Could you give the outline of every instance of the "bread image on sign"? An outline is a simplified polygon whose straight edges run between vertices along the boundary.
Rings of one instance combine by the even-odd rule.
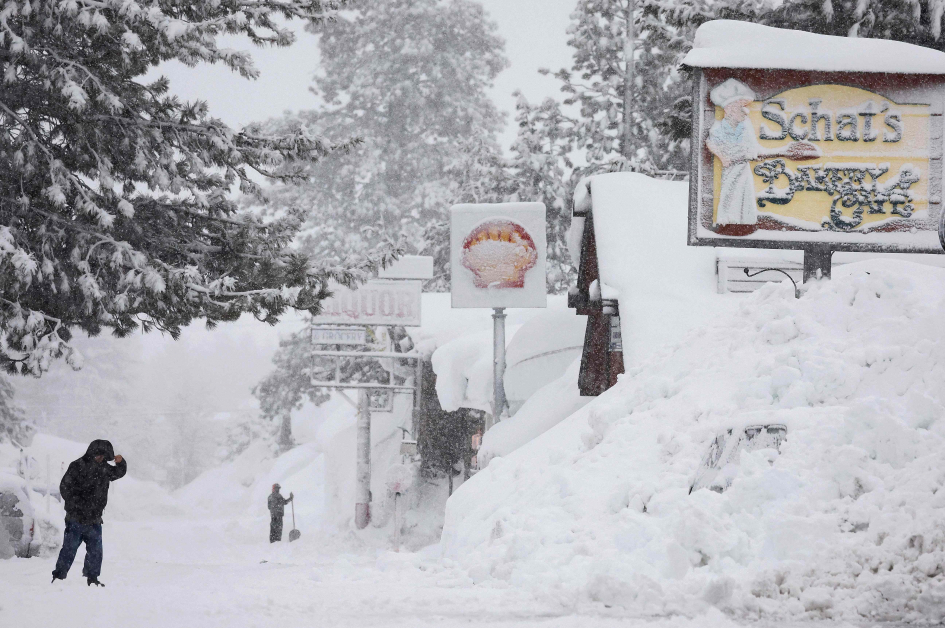
[[[545,307],[545,206],[540,203],[505,203],[501,204],[474,204],[456,205],[451,208],[451,290],[453,307]]]
[[[474,284],[479,288],[524,288],[525,272],[536,266],[538,255],[534,241],[525,229],[514,221],[502,219],[494,219],[481,224],[471,231],[463,242],[462,265],[474,273]]]

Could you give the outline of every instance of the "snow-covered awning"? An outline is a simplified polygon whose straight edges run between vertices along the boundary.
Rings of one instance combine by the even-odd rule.
[[[828,36],[793,30],[776,28],[746,22],[727,20],[715,20],[703,24],[696,32],[694,46],[682,62],[684,66],[706,68],[777,69],[816,71],[832,71],[921,74],[945,74],[945,53],[912,44],[889,40]]]

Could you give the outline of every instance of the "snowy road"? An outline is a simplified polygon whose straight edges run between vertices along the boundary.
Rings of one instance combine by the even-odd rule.
[[[353,539],[328,544],[310,533],[294,543],[270,546],[258,532],[265,532],[265,520],[232,521],[191,519],[141,522],[108,522],[105,527],[104,589],[90,589],[81,577],[82,548],[68,580],[50,585],[49,576],[56,557],[0,560],[0,624],[6,628],[42,628],[64,625],[74,628],[118,626],[125,628],[299,627],[308,626],[354,627],[463,626],[571,628],[581,626],[637,626],[676,628],[736,625],[720,614],[693,619],[675,618],[642,620],[623,617],[616,609],[567,607],[550,592],[543,600],[522,588],[506,585],[473,585],[464,573],[417,554],[379,551],[361,546]]]

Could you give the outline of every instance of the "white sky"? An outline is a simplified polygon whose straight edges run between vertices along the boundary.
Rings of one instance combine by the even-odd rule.
[[[212,114],[234,127],[280,115],[283,111],[306,109],[314,105],[314,96],[307,90],[318,61],[317,39],[303,30],[294,46],[283,49],[259,49],[247,44],[262,75],[255,81],[247,81],[222,66],[202,66],[192,69],[175,62],[162,67],[162,72],[170,78],[172,91],[186,100],[207,100]],[[555,70],[571,65],[571,52],[567,45],[566,27],[577,0],[478,0],[498,25],[500,33],[506,42],[506,54],[512,65],[497,78],[492,96],[497,105],[508,113],[506,130],[502,138],[503,145],[508,147],[515,135],[513,121],[515,100],[511,93],[519,88],[533,103],[560,94],[558,82],[552,78],[539,75],[538,68],[545,67]]]

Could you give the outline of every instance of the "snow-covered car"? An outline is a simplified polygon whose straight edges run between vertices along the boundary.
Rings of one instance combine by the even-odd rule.
[[[784,424],[767,424],[763,425],[750,425],[740,429],[731,428],[720,434],[714,439],[703,459],[694,481],[690,488],[690,493],[701,488],[706,488],[721,493],[731,485],[732,479],[731,473],[738,461],[739,453],[743,451],[751,452],[766,449],[780,452],[780,445],[786,439],[787,429]]]
[[[27,484],[23,479],[11,473],[0,471],[0,558],[9,558],[13,556],[24,557],[29,557],[34,535],[34,513],[28,495]]]

